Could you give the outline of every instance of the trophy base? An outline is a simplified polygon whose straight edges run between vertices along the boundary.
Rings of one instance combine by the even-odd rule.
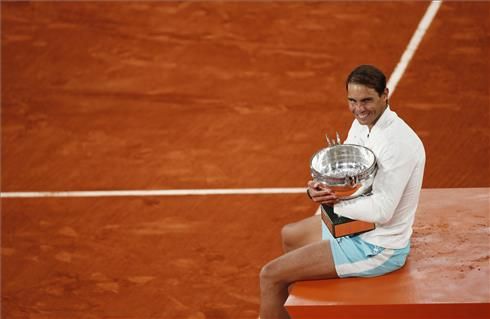
[[[321,204],[321,217],[324,222],[334,238],[345,237],[343,236],[354,235],[369,231],[375,229],[375,224],[373,223],[350,219],[346,217],[339,216],[334,213],[333,207],[326,205]]]

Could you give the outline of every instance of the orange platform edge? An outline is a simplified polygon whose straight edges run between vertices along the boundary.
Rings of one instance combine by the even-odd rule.
[[[403,268],[390,274],[374,278],[356,278],[303,281],[295,283],[290,290],[290,295],[285,304],[286,308],[293,319],[340,318],[461,318],[490,318],[490,188],[461,188],[459,189],[423,189],[415,222],[409,259]]]

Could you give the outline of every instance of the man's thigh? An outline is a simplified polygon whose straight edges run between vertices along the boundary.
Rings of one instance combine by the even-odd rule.
[[[277,281],[290,283],[295,281],[302,280],[338,278],[336,271],[330,244],[329,240],[320,240],[291,251],[275,259],[266,265],[264,270]]]
[[[322,236],[321,215],[315,215],[293,223],[289,224],[284,227],[282,233],[285,253],[293,250],[321,240]]]

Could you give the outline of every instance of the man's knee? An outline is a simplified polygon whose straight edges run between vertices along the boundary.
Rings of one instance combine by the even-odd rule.
[[[296,248],[297,247],[301,237],[301,232],[296,225],[296,223],[291,223],[293,224],[287,224],[282,228],[281,233],[282,243],[284,251],[287,252]]]
[[[263,266],[260,272],[260,279],[261,287],[265,289],[265,286],[277,283],[281,281],[280,275],[280,271],[278,263],[273,260]]]

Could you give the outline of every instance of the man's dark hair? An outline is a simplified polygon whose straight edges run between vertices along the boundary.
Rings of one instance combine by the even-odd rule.
[[[372,65],[360,65],[351,72],[347,78],[346,83],[346,90],[349,84],[359,84],[374,89],[381,97],[386,87],[386,78],[383,72],[378,69]]]

